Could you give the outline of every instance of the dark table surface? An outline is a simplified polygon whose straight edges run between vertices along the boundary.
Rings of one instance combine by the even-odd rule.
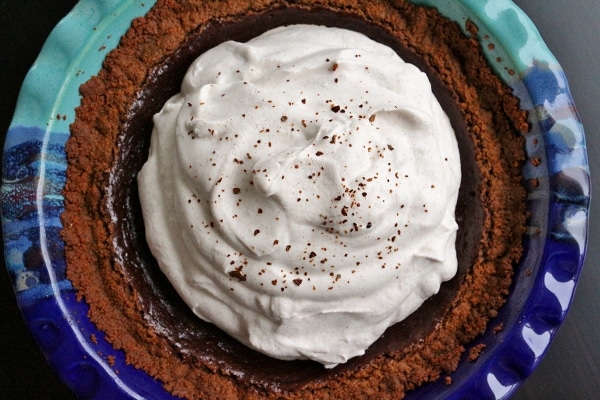
[[[588,253],[585,265],[570,312],[538,369],[519,389],[513,398],[517,400],[538,399],[597,399],[600,388],[600,270],[597,263],[600,258],[600,221],[595,207],[592,207]],[[600,47],[597,37],[600,26],[600,0],[514,0],[535,23],[549,47],[566,72],[574,99],[585,127],[593,185],[600,189],[600,110],[598,106],[600,93]],[[52,28],[75,4],[76,0],[0,0],[0,131],[2,144],[13,113],[20,85]],[[70,399],[75,398],[48,365],[21,318],[6,270],[2,265],[0,272],[0,399]]]

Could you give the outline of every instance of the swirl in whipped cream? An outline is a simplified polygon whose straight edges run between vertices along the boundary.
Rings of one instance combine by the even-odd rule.
[[[161,268],[188,305],[201,318],[216,325],[251,348],[280,359],[314,359],[329,368],[362,354],[388,327],[406,318],[456,273],[455,239],[457,228],[454,215],[460,181],[460,161],[453,128],[433,94],[426,74],[400,59],[394,51],[353,31],[315,26],[299,25],[274,29],[246,43],[226,42],[200,56],[187,71],[180,93],[170,99],[156,117],[149,158],[138,177],[148,243]]]

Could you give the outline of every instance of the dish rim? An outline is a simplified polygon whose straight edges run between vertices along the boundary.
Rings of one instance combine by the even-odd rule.
[[[466,30],[466,19],[474,20],[479,28],[478,40],[484,45],[496,38],[494,50],[484,46],[488,60],[531,112],[536,131],[527,136],[528,155],[545,161],[546,176],[529,165],[524,168],[524,179],[542,178],[540,189],[529,195],[529,206],[547,209],[532,225],[527,245],[544,251],[529,261],[537,265],[527,283],[514,288],[527,294],[523,307],[511,303],[512,294],[499,317],[511,322],[495,337],[490,330],[473,344],[493,342],[475,365],[464,363],[451,375],[456,383],[447,388],[439,382],[426,385],[407,395],[407,399],[440,391],[448,398],[463,398],[467,396],[506,398],[529,376],[541,360],[568,311],[585,256],[590,195],[590,184],[584,133],[563,72],[543,41],[534,25],[518,7],[508,0],[456,0],[439,4],[432,0],[410,0],[414,3],[430,6],[438,5],[441,13],[456,21]],[[53,154],[54,146],[64,146],[79,98],[77,87],[98,71],[105,54],[114,48],[134,17],[145,14],[155,1],[97,0],[82,0],[53,30],[24,82],[5,144],[4,155],[30,140],[39,141],[41,148],[35,176],[38,183],[34,187],[34,211],[38,225],[10,216],[8,210],[19,206],[10,200],[15,182],[11,179],[2,180],[2,202],[5,257],[22,313],[50,363],[69,387],[80,396],[99,398],[174,398],[144,372],[125,365],[123,352],[115,352],[86,318],[87,306],[78,300],[68,281],[56,280],[59,270],[49,248],[53,237],[50,230],[58,228],[56,219],[61,209],[55,207],[57,192],[52,178],[67,166]],[[24,289],[15,269],[23,249],[23,229],[38,228],[41,253],[51,282],[47,291],[33,294],[31,288]],[[507,20],[526,35],[524,46],[521,38],[505,37]],[[548,86],[558,86],[561,98],[548,99]],[[520,268],[516,276],[517,282],[527,274],[526,268]],[[532,143],[534,138],[541,139],[544,145],[535,147]],[[494,64],[497,56],[510,62]],[[111,366],[106,354],[115,357]],[[82,31],[84,35],[72,35],[73,31]],[[3,177],[8,169],[5,161]]]

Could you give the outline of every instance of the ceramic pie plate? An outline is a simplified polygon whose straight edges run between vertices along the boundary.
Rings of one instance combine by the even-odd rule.
[[[133,19],[146,13],[155,1],[101,0],[81,0],[52,32],[22,86],[15,113],[7,134],[3,152],[2,215],[6,264],[22,314],[49,362],[65,383],[78,397],[93,399],[176,399],[162,385],[144,372],[126,364],[124,354],[113,349],[87,317],[88,305],[76,300],[75,290],[65,274],[64,244],[60,236],[60,215],[64,208],[63,190],[67,165],[64,147],[80,100],[78,87],[99,71],[106,54],[115,47]],[[529,190],[527,207],[531,214],[523,259],[517,267],[511,294],[493,324],[503,323],[504,329],[497,334],[489,330],[470,345],[486,344],[486,350],[475,363],[463,362],[452,375],[452,386],[440,381],[427,384],[407,394],[406,399],[508,398],[540,362],[568,311],[585,256],[590,198],[590,183],[584,133],[562,69],[544,43],[534,25],[516,5],[507,0],[455,0],[451,1],[411,0],[415,3],[433,7],[465,28],[469,19],[479,27],[478,37],[489,63],[520,99],[522,108],[527,110],[532,129],[526,137],[527,162],[523,168],[524,179],[539,182]]]

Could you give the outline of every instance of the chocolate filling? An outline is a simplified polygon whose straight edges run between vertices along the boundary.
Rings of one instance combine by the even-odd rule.
[[[201,360],[207,367],[218,369],[235,378],[241,386],[254,386],[285,391],[293,390],[313,381],[326,380],[343,372],[356,369],[377,356],[397,351],[425,336],[448,310],[465,275],[474,262],[481,237],[484,212],[477,192],[480,184],[480,177],[473,144],[455,98],[444,86],[437,75],[424,61],[402,45],[382,27],[369,23],[357,15],[322,9],[307,9],[296,7],[286,7],[234,20],[211,20],[187,38],[183,46],[154,69],[139,92],[123,123],[116,160],[111,171],[108,206],[114,217],[115,245],[125,277],[138,294],[139,302],[146,322],[164,335],[184,360]],[[405,320],[389,328],[380,339],[371,346],[366,354],[328,371],[317,363],[309,361],[281,361],[263,355],[244,346],[214,326],[197,318],[180,298],[160,270],[149,250],[144,237],[144,225],[138,197],[136,175],[147,158],[152,128],[152,117],[172,95],[177,93],[188,66],[200,54],[226,40],[246,41],[274,27],[298,23],[317,24],[356,30],[394,49],[405,61],[415,64],[429,76],[435,95],[450,118],[458,139],[462,168],[462,179],[456,213],[459,228],[456,246],[458,258],[459,272],[452,280],[443,284],[439,293],[425,302],[421,308]]]

